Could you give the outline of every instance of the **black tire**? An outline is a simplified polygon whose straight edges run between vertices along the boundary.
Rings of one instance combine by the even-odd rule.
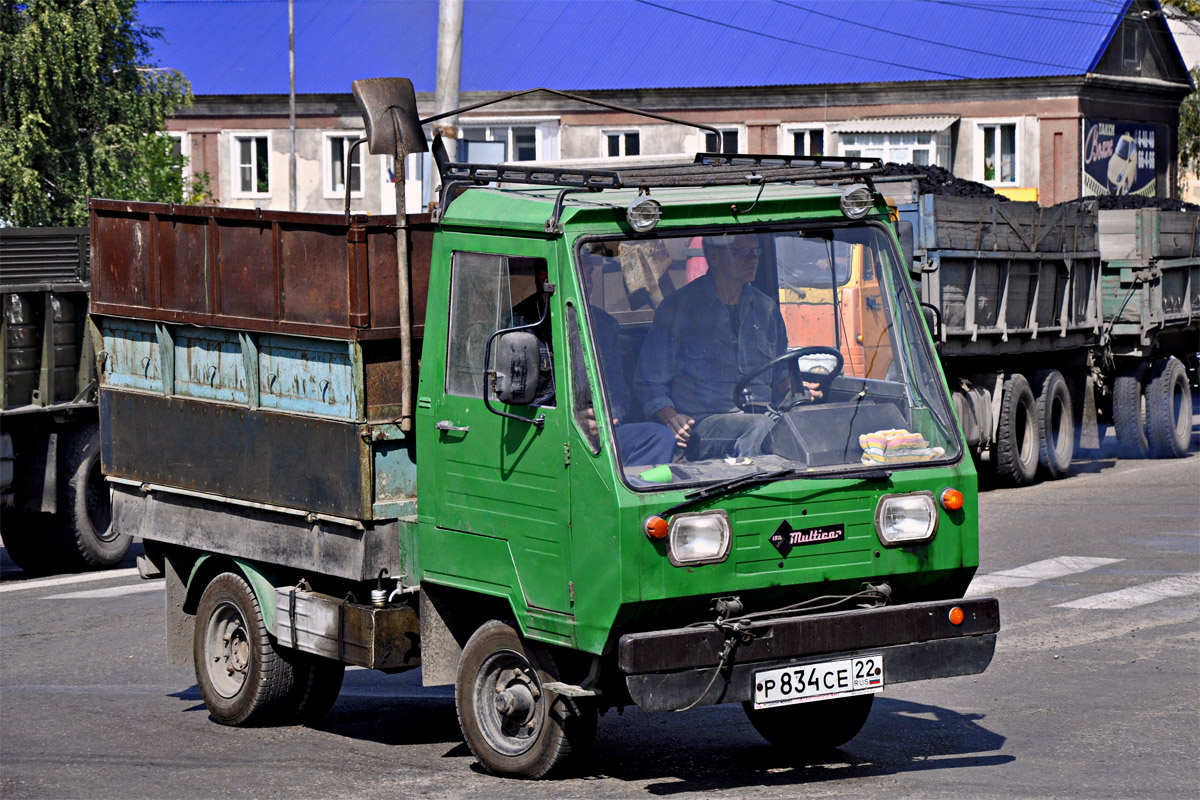
[[[204,590],[196,614],[193,642],[194,663],[198,686],[210,714],[218,723],[234,726],[251,726],[290,721],[294,715],[298,693],[293,665],[277,651],[266,630],[258,602],[250,586],[240,575],[227,572],[216,576]]]
[[[85,426],[60,435],[57,497],[58,511],[55,517],[56,542],[62,559],[61,569],[100,569],[113,567],[125,559],[131,544],[131,537],[112,533],[110,492],[101,470],[99,432],[97,426]]]
[[[1117,435],[1120,451],[1123,456],[1133,458],[1148,458],[1151,453],[1147,430],[1148,424],[1144,387],[1145,371],[1143,365],[1139,364],[1135,367],[1125,370],[1115,378],[1113,396],[1113,420]]]
[[[743,702],[743,709],[751,724],[760,735],[774,746],[788,748],[797,753],[819,752],[840,747],[858,734],[868,719],[875,695],[868,694],[807,703],[755,710],[751,702]]]
[[[291,708],[291,720],[299,724],[309,725],[318,722],[333,708],[339,696],[344,680],[345,664],[315,655],[289,651],[289,659],[293,665],[294,677],[293,692],[288,704]]]
[[[594,704],[560,696],[542,688],[547,682],[558,680],[559,670],[549,649],[521,638],[513,623],[491,620],[476,630],[465,645],[458,666],[455,689],[457,714],[466,743],[483,768],[491,774],[527,778],[539,778],[584,759],[590,751],[596,734],[597,714]]]
[[[995,472],[998,477],[1015,486],[1024,486],[1033,482],[1037,474],[1039,441],[1037,433],[1037,416],[1034,396],[1027,380],[1019,373],[1015,373],[1005,380],[1002,388],[1001,413],[997,431]]]
[[[0,514],[0,528],[3,538],[3,544],[9,558],[25,572],[31,575],[42,575],[52,573],[59,565],[53,533],[53,518],[47,514],[18,511],[14,509],[4,509]]]
[[[1145,393],[1148,424],[1148,435],[1151,452],[1157,458],[1181,458],[1189,453],[1192,435],[1192,403],[1191,388],[1183,364],[1173,356],[1155,361]]]
[[[1044,370],[1032,374],[1032,389],[1036,398],[1035,402],[1039,449],[1039,463],[1044,474],[1049,478],[1058,479],[1068,475],[1074,452],[1075,432],[1073,407],[1067,384],[1061,373],[1056,370]]]

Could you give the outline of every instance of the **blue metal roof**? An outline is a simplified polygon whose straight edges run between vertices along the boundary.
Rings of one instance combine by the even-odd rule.
[[[1094,69],[1132,0],[925,0],[747,0],[740,2],[653,0],[465,0],[462,91],[514,91],[541,85],[570,90],[806,85],[1082,75]],[[391,75],[410,76],[418,91],[434,91],[438,6],[435,0],[295,0],[296,93],[346,93],[355,78]],[[191,81],[195,95],[288,93],[287,0],[139,0],[139,15],[144,25],[160,28],[166,41],[155,42],[154,57],[158,65],[179,70]]]

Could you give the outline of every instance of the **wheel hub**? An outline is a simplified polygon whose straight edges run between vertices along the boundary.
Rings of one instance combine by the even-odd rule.
[[[226,603],[215,609],[206,624],[205,647],[207,668],[209,680],[217,693],[226,698],[234,697],[242,688],[247,680],[252,658],[251,644],[245,624],[239,612],[232,604]]]
[[[520,755],[531,748],[539,736],[545,715],[544,696],[535,670],[522,656],[509,650],[492,655],[480,666],[475,705],[480,729],[490,746],[498,752],[511,756]]]

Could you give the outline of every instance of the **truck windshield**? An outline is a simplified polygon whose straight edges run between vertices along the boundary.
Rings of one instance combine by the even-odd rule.
[[[871,466],[905,468],[957,459],[962,448],[942,380],[886,228],[873,223],[850,227],[780,230],[630,239],[585,239],[576,250],[610,428],[625,479],[635,488],[711,482],[783,467],[834,472]]]

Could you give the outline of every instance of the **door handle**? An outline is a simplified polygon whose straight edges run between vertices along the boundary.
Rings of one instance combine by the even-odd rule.
[[[435,426],[437,430],[442,431],[469,432],[469,426],[456,426],[451,424],[449,420],[444,420],[437,422]]]

